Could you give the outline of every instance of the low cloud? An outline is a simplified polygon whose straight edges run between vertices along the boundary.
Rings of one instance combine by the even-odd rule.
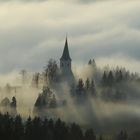
[[[80,63],[86,63],[90,58],[94,58],[101,61],[101,58],[107,58],[108,60],[114,56],[121,54],[123,57],[125,62],[124,65],[129,66],[129,61],[125,61],[128,58],[134,62],[133,64],[136,64],[134,67],[136,71],[140,70],[137,66],[137,62],[140,60],[139,52],[140,50],[140,44],[139,37],[140,39],[139,23],[140,21],[137,15],[140,12],[139,1],[125,1],[102,0],[99,2],[92,3],[82,4],[78,0],[77,2],[71,1],[72,2],[61,0],[50,0],[39,3],[34,2],[34,0],[30,3],[20,3],[17,1],[12,2],[7,0],[5,3],[0,5],[1,12],[0,15],[0,31],[0,72],[5,73],[23,68],[28,69],[33,71],[37,71],[43,68],[49,58],[54,58],[59,61],[63,48],[66,34],[68,34],[69,45],[71,56],[75,64]],[[116,62],[120,63],[120,59],[115,57],[115,59],[119,59]]]

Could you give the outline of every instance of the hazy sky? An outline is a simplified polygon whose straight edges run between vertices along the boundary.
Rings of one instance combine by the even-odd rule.
[[[85,63],[91,58],[95,58],[99,66],[103,66],[107,64],[118,65],[124,65],[131,70],[139,72],[140,70],[140,4],[140,0],[0,0],[0,73],[8,72],[18,70],[24,68],[30,70],[36,71],[41,70],[48,60],[50,58],[54,58],[59,60],[63,49],[66,34],[68,34],[69,47],[70,51],[74,64]]]

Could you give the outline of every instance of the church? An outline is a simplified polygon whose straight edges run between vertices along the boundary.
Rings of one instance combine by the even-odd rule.
[[[60,68],[61,74],[63,78],[63,80],[65,80],[71,83],[72,82],[74,82],[74,76],[72,70],[72,60],[70,56],[68,45],[68,40],[66,36],[66,38],[64,48],[62,55],[60,59]]]

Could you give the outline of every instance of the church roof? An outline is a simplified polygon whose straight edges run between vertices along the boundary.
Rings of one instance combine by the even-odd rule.
[[[66,39],[65,44],[62,56],[60,59],[61,60],[71,60],[69,52],[68,45],[67,36]]]

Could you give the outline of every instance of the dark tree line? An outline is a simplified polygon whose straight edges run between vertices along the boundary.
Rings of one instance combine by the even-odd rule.
[[[120,140],[128,140],[128,135],[126,131],[121,131],[117,136],[117,138],[115,139]]]
[[[76,101],[80,102],[87,101],[85,99],[92,96],[95,97],[96,95],[96,89],[94,80],[89,80],[89,78],[87,78],[87,79],[84,83],[83,79],[79,79],[76,86],[74,88],[74,85],[71,89],[71,93],[72,97],[73,97],[77,100]]]
[[[32,119],[30,117],[25,121],[23,121],[20,115],[19,115],[14,118],[12,117],[11,117],[8,113],[4,115],[0,114],[0,139],[3,140],[96,140],[96,135],[95,135],[93,130],[92,129],[88,129],[83,132],[80,126],[74,123],[70,124],[67,124],[59,119],[55,121],[51,119],[46,119],[42,120],[38,117],[36,117]]]
[[[0,104],[0,108],[3,113],[7,112],[11,113],[9,114],[15,116],[17,113],[17,108],[16,110],[17,106],[17,101],[15,97],[12,97],[12,99],[10,102],[9,97],[8,99],[7,97],[3,99]]]
[[[134,91],[133,88],[133,83],[140,84],[138,83],[139,81],[139,75],[136,73],[131,73],[124,68],[121,68],[117,67],[116,69],[112,70],[105,70],[102,76],[101,82],[100,86],[101,84],[101,95],[105,100],[118,101],[126,100],[129,97],[133,98],[132,97],[132,94],[135,98],[134,94],[133,94],[130,93]],[[135,93],[137,94],[136,90]]]
[[[125,82],[135,81],[139,81],[139,77],[140,78],[138,74],[136,73],[130,73],[130,72],[125,70],[125,68],[121,69],[120,68],[116,68],[115,70],[104,71],[104,72],[102,76],[101,84],[104,86],[112,86],[118,83]]]

